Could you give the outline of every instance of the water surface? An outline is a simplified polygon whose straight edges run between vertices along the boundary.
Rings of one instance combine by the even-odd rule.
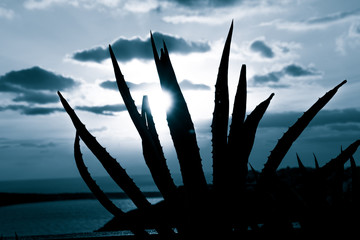
[[[0,236],[9,237],[13,237],[16,231],[18,236],[48,235],[82,233],[91,232],[100,228],[110,220],[112,219],[112,215],[105,210],[97,200],[69,200],[65,201],[59,201],[23,204],[0,207]],[[114,203],[121,208],[125,212],[135,208],[134,204],[128,199],[113,199]],[[150,202],[155,203],[161,200],[161,198],[149,198]]]

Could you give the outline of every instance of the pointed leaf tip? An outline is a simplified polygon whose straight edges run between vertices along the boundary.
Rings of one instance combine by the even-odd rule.
[[[60,91],[57,91],[58,97],[59,95],[60,100],[64,107],[68,105],[69,105],[63,96]]]
[[[232,22],[230,27],[228,35],[229,40],[229,42],[232,36],[233,30],[233,22]]]
[[[151,44],[153,52],[155,62],[157,65],[157,63],[159,60],[159,58],[155,43],[151,30],[150,32],[150,36]]]
[[[337,90],[346,83],[347,83],[347,80],[344,80],[333,89],[336,90]]]

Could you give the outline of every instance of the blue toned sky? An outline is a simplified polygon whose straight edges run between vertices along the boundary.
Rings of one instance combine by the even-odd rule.
[[[167,99],[161,95],[156,69],[152,58],[149,37],[152,30],[158,49],[165,40],[168,47],[173,65],[194,121],[205,172],[211,173],[212,168],[210,127],[214,100],[214,87],[222,49],[231,21],[235,20],[231,49],[229,71],[230,101],[234,96],[241,65],[247,64],[248,92],[248,112],[272,93],[275,95],[259,127],[250,162],[255,169],[261,170],[271,150],[287,128],[322,95],[345,79],[349,80],[303,133],[286,156],[280,167],[296,166],[296,152],[306,166],[314,167],[313,152],[321,165],[339,154],[341,146],[345,148],[360,137],[360,104],[359,100],[360,80],[359,60],[360,52],[360,3],[356,0],[335,1],[305,0],[291,1],[287,0],[229,1],[211,0],[191,1],[169,0],[25,0],[21,1],[1,0],[0,5],[0,173],[0,180],[57,178],[79,176],[73,158],[73,144],[75,131],[69,118],[62,109],[55,91],[60,90],[88,128],[130,174],[148,173],[141,152],[141,141],[133,125],[114,84],[114,75],[107,48],[108,44],[112,45],[123,73],[138,107],[144,94],[148,95],[162,144],[172,172],[178,172],[179,168],[169,135],[164,111]],[[104,169],[82,144],[86,162],[93,175],[105,175]]]

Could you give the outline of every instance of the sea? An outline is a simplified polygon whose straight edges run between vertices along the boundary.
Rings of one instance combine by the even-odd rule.
[[[112,219],[112,215],[95,199],[82,199],[80,200],[70,200],[32,203],[19,204],[6,206],[0,206],[0,239],[14,239],[17,237],[21,239],[41,239],[42,236],[49,240],[49,236],[64,235],[74,236],[74,235],[84,236],[97,230],[103,226]],[[13,193],[42,193],[46,194],[69,193],[85,193],[89,191],[82,179],[78,178],[66,179],[21,180],[13,181],[0,181],[0,192]],[[138,176],[133,179],[143,192],[153,192],[158,190],[149,176]],[[106,177],[99,177],[95,179],[104,192],[121,192],[121,189],[112,182],[112,180]],[[125,212],[136,208],[131,200],[127,199],[111,199],[115,204]],[[163,199],[158,197],[148,198],[151,203],[159,202]],[[121,235],[132,234],[127,231],[123,231],[115,233]],[[108,233],[113,235],[114,233]]]

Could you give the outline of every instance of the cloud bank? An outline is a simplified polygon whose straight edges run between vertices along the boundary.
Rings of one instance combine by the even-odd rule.
[[[24,90],[22,89],[37,90],[47,90],[51,91],[62,90],[70,88],[76,85],[76,83],[73,79],[61,76],[43,69],[37,66],[31,68],[17,71],[12,71],[0,77],[0,91],[9,91],[16,92]]]
[[[130,39],[124,38],[120,38],[115,41],[111,44],[113,50],[116,55],[118,61],[126,62],[134,59],[149,60],[153,60],[153,54],[149,37],[144,40],[138,37]],[[188,54],[194,52],[205,52],[210,50],[210,46],[207,42],[193,41],[188,41],[182,38],[160,33],[156,31],[153,35],[155,43],[158,47],[163,46],[163,41],[165,42],[168,49],[170,53]],[[99,63],[109,58],[110,57],[108,47],[100,46],[93,48],[79,51],[74,53],[71,57],[75,60],[79,61],[84,62],[90,61]]]
[[[20,104],[18,105],[12,104],[10,105],[4,106],[0,106],[0,112],[9,110],[12,111],[16,111],[23,115],[47,115],[58,112],[64,112],[65,110],[61,107],[36,107],[29,105]],[[118,113],[123,111],[127,111],[126,106],[122,104],[114,104],[114,105],[92,106],[77,106],[76,105],[75,110],[79,110],[88,112],[101,115],[112,116],[116,114],[114,113]]]
[[[0,77],[0,93],[10,93],[15,95],[12,100],[15,103],[23,103],[21,104],[12,104],[5,106],[1,106],[0,111],[10,110],[17,111],[23,114],[29,115],[48,114],[62,110],[58,108],[38,107],[29,106],[35,104],[44,105],[46,104],[59,102],[56,92],[58,89],[59,91],[70,89],[78,85],[76,81],[71,78],[65,77],[35,66],[31,68],[17,71],[12,71]]]
[[[6,106],[0,106],[0,111],[7,111],[5,110],[17,111],[24,115],[48,115],[57,112],[63,112],[64,110],[63,108],[51,107],[34,107],[26,105],[8,105]]]

